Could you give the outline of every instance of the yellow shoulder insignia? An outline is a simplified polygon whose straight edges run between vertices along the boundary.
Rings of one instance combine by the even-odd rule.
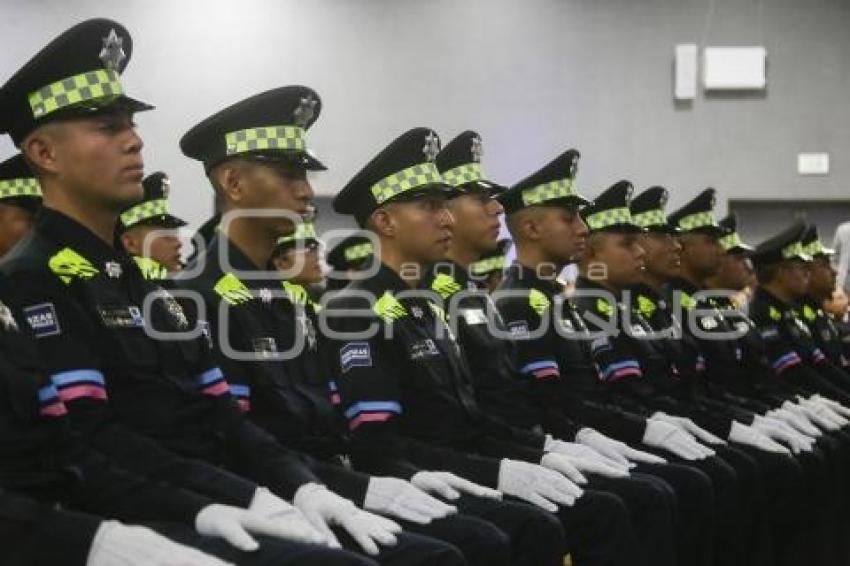
[[[779,310],[772,306],[769,309],[769,316],[772,320],[777,321],[781,320],[782,316]]]
[[[551,304],[551,302],[547,296],[542,292],[536,289],[531,289],[529,296],[529,305],[538,315],[542,316],[545,310],[549,308]]]
[[[657,309],[657,305],[650,298],[643,295],[639,295],[637,300],[638,304],[638,311],[647,319],[651,318],[654,313]]]
[[[153,259],[141,256],[132,256],[133,260],[139,268],[144,278],[148,280],[161,280],[167,278],[167,271],[163,266]]]
[[[250,291],[241,280],[234,275],[229,273],[221,277],[216,283],[213,290],[227,302],[232,305],[236,305],[252,300],[253,296]]]
[[[601,314],[609,318],[613,315],[614,309],[613,305],[605,299],[600,297],[596,301],[596,310]]]
[[[438,273],[434,279],[431,285],[432,290],[436,292],[444,299],[446,299],[457,292],[461,291],[462,287],[451,275],[443,273]]]
[[[387,291],[377,300],[373,306],[373,310],[376,314],[387,322],[402,318],[408,314],[405,308],[392,294]]]
[[[85,279],[89,279],[100,273],[88,260],[70,248],[66,247],[51,257],[48,262],[49,269],[62,280],[65,284],[69,284],[74,278]]]
[[[815,320],[817,316],[816,311],[809,305],[804,305],[803,308],[802,314],[805,319],[810,322]]]
[[[681,291],[681,306],[686,309],[690,310],[696,307],[696,303],[693,297],[689,294]]]
[[[283,281],[282,286],[285,292],[292,303],[303,306],[308,304],[309,300],[309,296],[306,290],[303,286],[287,281]]]
[[[429,304],[432,310],[444,323],[448,324],[448,318],[446,312],[443,308],[438,305],[434,303],[429,301]]]

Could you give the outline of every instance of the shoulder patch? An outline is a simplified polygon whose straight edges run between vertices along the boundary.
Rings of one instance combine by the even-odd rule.
[[[431,289],[438,293],[443,299],[447,298],[462,290],[461,286],[451,275],[444,273],[438,273],[431,284]]]
[[[166,278],[168,274],[167,270],[160,264],[156,261],[150,258],[139,256],[133,256],[133,259],[141,272],[143,277],[147,280],[159,281]]]
[[[373,304],[373,311],[381,318],[388,322],[402,318],[408,315],[407,311],[403,305],[390,293],[387,291]]]
[[[531,289],[528,298],[530,307],[539,315],[541,315],[550,307],[551,303],[550,299],[542,292],[536,289]]]
[[[227,302],[232,305],[237,305],[251,300],[253,296],[250,291],[241,280],[231,273],[228,273],[221,277],[216,283],[213,290]]]
[[[613,305],[607,300],[603,298],[599,297],[595,303],[595,308],[597,312],[609,318],[613,315],[614,309]]]
[[[90,279],[100,272],[85,258],[70,248],[66,247],[55,254],[48,261],[48,266],[51,272],[58,276],[65,284],[69,284],[74,278],[85,279]]]
[[[810,322],[815,320],[817,316],[816,311],[809,305],[804,305],[803,308],[802,315],[806,320]]]
[[[690,310],[696,307],[696,302],[691,295],[683,291],[680,294],[680,303],[683,308]]]
[[[654,313],[657,309],[657,305],[650,298],[643,295],[639,295],[637,299],[638,310],[644,317],[648,319],[652,317]]]
[[[36,338],[59,335],[61,331],[54,303],[47,302],[34,305],[23,308],[23,314],[34,334]]]
[[[344,373],[355,367],[372,367],[372,359],[370,345],[366,342],[351,342],[341,347],[340,352],[340,362],[341,372]]]
[[[771,306],[768,313],[770,318],[775,321],[777,321],[781,320],[782,316],[782,315],[779,310],[772,306]]]

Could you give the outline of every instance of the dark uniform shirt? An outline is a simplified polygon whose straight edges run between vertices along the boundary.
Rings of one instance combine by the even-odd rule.
[[[540,406],[546,409],[565,413],[571,419],[615,438],[631,443],[641,442],[645,429],[645,416],[625,409],[615,404],[591,355],[591,342],[587,327],[572,303],[564,295],[556,283],[538,277],[535,271],[519,264],[513,264],[507,271],[504,279],[494,296],[495,303],[516,344],[520,374],[529,381]]]
[[[199,276],[189,279],[177,279],[180,287],[202,293],[217,361],[223,369],[241,408],[252,421],[271,433],[285,446],[307,453],[319,459],[311,464],[313,471],[336,492],[359,503],[364,500],[369,477],[343,468],[334,457],[347,455],[347,444],[332,403],[328,380],[331,366],[319,354],[319,336],[307,310],[312,307],[303,288],[283,283],[280,278],[254,278],[259,270],[235,245],[220,235],[213,239],[204,255],[200,256],[203,268]],[[227,246],[227,256],[234,271],[224,272],[218,259],[222,246]],[[226,326],[221,318],[222,307],[227,310]],[[228,354],[223,348],[224,344],[236,352],[236,356]]]
[[[811,297],[806,297],[795,305],[795,315],[806,324],[815,343],[829,360],[834,365],[847,371],[850,367],[850,360],[845,353],[846,345],[843,340],[838,326],[830,315],[825,312],[818,300]]]
[[[272,437],[243,418],[230,394],[228,385],[203,338],[152,340],[148,332],[184,333],[193,326],[173,297],[160,287],[143,279],[131,258],[111,247],[77,222],[55,210],[43,209],[27,239],[1,264],[14,290],[15,305],[33,331],[41,358],[61,400],[67,405],[76,429],[97,443],[98,448],[135,470],[165,473],[172,480],[191,486],[224,502],[247,506],[257,485],[207,463],[221,464],[289,498],[300,485],[318,480],[299,457],[283,449]],[[137,432],[190,459],[171,458],[164,466],[162,450]]]

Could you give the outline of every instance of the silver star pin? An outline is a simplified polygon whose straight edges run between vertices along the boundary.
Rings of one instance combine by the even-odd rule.
[[[160,187],[163,199],[168,199],[170,191],[170,179],[167,177],[163,177],[161,183],[161,187]]]
[[[668,192],[665,190],[666,191],[662,191],[659,201],[659,202],[662,207],[666,206],[669,196]]]
[[[578,156],[574,155],[571,162],[570,167],[570,177],[574,177],[577,171],[578,163]]]
[[[271,290],[267,288],[262,288],[259,292],[259,296],[263,304],[270,304],[273,298]]]
[[[425,139],[425,145],[423,148],[423,152],[429,162],[433,162],[440,150],[439,145],[439,139],[437,135],[433,132],[429,132]]]
[[[126,57],[123,47],[123,38],[119,37],[114,28],[109,31],[108,36],[103,38],[103,47],[99,55],[99,57],[107,70],[118,72],[121,64]]]
[[[107,261],[104,266],[108,276],[116,279],[121,277],[122,273],[122,268],[120,264],[112,261]]]
[[[294,121],[295,125],[302,128],[305,128],[315,115],[315,108],[318,103],[316,99],[311,96],[308,96],[300,99],[299,105],[293,113]]]
[[[476,136],[472,138],[471,154],[473,162],[480,163],[483,152],[482,141],[480,137]]]

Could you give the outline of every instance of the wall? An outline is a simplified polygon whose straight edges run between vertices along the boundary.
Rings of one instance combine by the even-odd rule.
[[[322,95],[326,110],[309,135],[314,149],[332,169],[313,178],[318,192],[332,195],[383,145],[409,126],[430,125],[447,139],[466,128],[479,129],[485,141],[484,170],[495,180],[511,184],[568,147],[577,146],[583,154],[579,176],[580,189],[591,196],[619,178],[629,178],[640,188],[659,183],[671,188],[674,207],[706,185],[718,187],[721,198],[849,198],[850,108],[850,34],[846,34],[850,4],[844,0],[313,0],[121,0],[0,0],[0,33],[5,47],[0,55],[0,77],[7,77],[47,40],[76,21],[98,15],[116,18],[133,32],[136,51],[124,81],[129,91],[158,105],[157,110],[138,117],[149,171],[164,169],[172,175],[175,211],[197,225],[210,212],[211,200],[200,166],[181,157],[176,140],[194,123],[226,105],[264,89],[291,83],[309,84]],[[701,96],[691,105],[676,105],[672,98],[672,53],[679,41],[710,45],[765,45],[768,51],[768,92],[754,96]],[[826,177],[798,177],[795,171],[797,151],[830,151],[833,171]],[[12,147],[3,141],[0,155],[7,156]]]

